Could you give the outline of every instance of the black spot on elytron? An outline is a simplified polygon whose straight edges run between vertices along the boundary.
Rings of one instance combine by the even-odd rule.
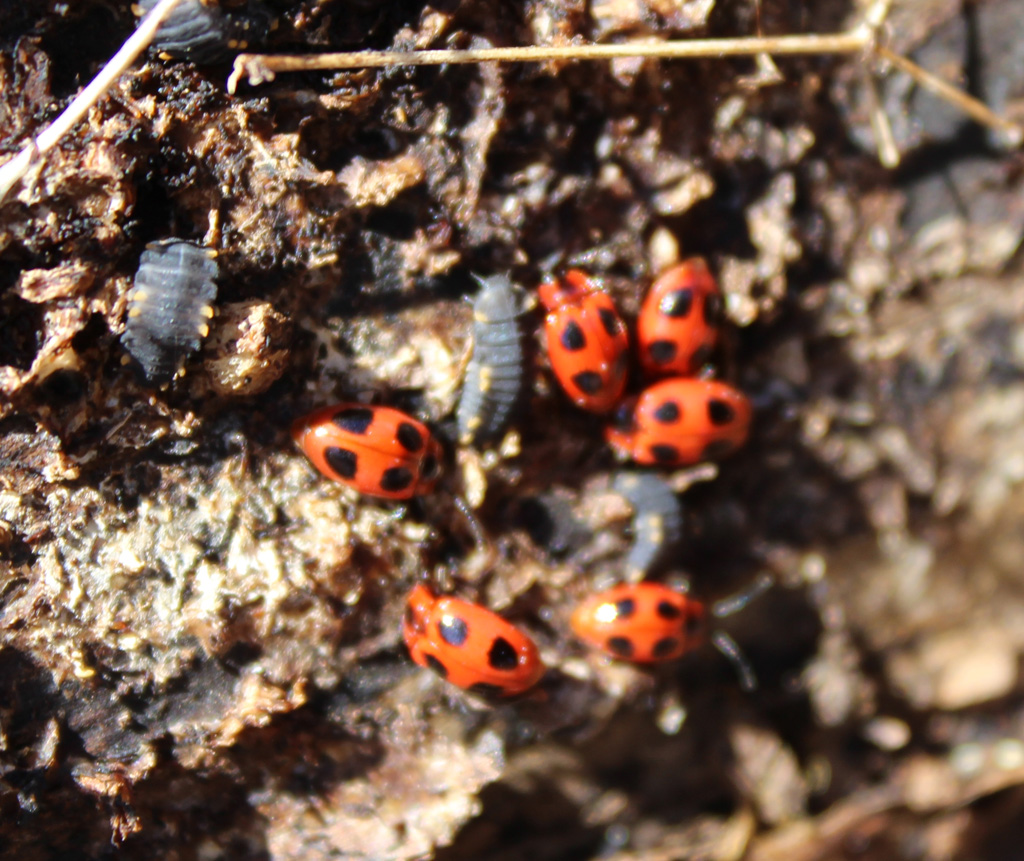
[[[706,445],[702,452],[702,459],[707,460],[712,460],[723,457],[733,451],[735,447],[734,443],[728,440],[714,440]]]
[[[635,403],[635,399],[630,399],[624,403],[620,404],[613,413],[611,421],[613,427],[623,432],[632,432],[636,430],[635,415],[634,411]]]
[[[494,697],[503,695],[506,691],[498,685],[482,682],[477,682],[470,686],[467,690],[471,693],[486,697]]]
[[[447,678],[448,672],[444,664],[434,656],[429,654],[425,656],[428,667],[443,678]]]
[[[324,453],[325,460],[334,472],[341,477],[345,479],[353,479],[356,473],[358,458],[355,452],[350,450],[337,447],[328,447]]]
[[[655,462],[663,464],[672,464],[677,463],[680,459],[680,452],[676,447],[669,444],[654,444],[648,449]]]
[[[656,421],[662,424],[672,424],[679,420],[681,411],[677,403],[673,401],[669,400],[659,405],[653,414]]]
[[[631,658],[634,653],[634,648],[632,643],[627,637],[610,637],[607,643],[607,649],[617,656],[624,658]]]
[[[435,455],[431,454],[423,458],[421,463],[420,474],[423,479],[428,480],[432,479],[437,475],[438,469],[438,461]]]
[[[422,448],[424,443],[423,436],[415,426],[408,422],[400,422],[396,434],[396,438],[400,445],[406,450],[413,453],[417,452]]]
[[[495,669],[506,671],[514,670],[518,665],[518,656],[516,651],[512,645],[505,639],[499,636],[495,638],[488,653],[488,662],[491,667]]]
[[[452,646],[459,647],[464,644],[468,636],[468,627],[466,622],[462,618],[451,616],[443,616],[437,625],[439,634],[444,641]]]
[[[686,318],[691,313],[694,296],[692,288],[684,288],[673,291],[664,296],[659,304],[659,310],[663,315],[675,319]]]
[[[596,395],[602,390],[602,380],[599,373],[592,371],[585,371],[575,374],[571,379],[574,384],[584,393],[588,395]]]
[[[704,319],[710,326],[717,327],[724,321],[724,304],[721,296],[717,294],[711,294],[705,298],[704,307]]]
[[[342,430],[357,435],[364,435],[373,421],[374,413],[373,409],[362,407],[351,407],[339,411],[332,418],[332,422]]]
[[[706,345],[702,345],[694,351],[691,357],[690,365],[694,368],[698,368],[708,362],[711,356],[711,349]]]
[[[714,398],[710,398],[707,404],[707,412],[709,420],[716,426],[721,427],[729,424],[736,419],[736,411],[732,406],[724,401]]]
[[[648,349],[648,354],[652,362],[656,364],[666,364],[674,360],[677,354],[677,346],[675,342],[668,340],[658,340],[649,344]]]
[[[559,339],[561,344],[567,351],[574,352],[582,350],[586,345],[586,339],[582,328],[574,321],[570,320],[563,329]]]
[[[615,603],[616,617],[618,619],[629,619],[635,612],[636,608],[635,601],[630,598],[626,598]]]
[[[396,492],[404,490],[411,486],[414,480],[411,470],[403,466],[387,468],[382,475],[380,483],[380,488],[385,491],[392,492]]]
[[[656,609],[657,615],[663,619],[670,620],[678,619],[682,615],[682,611],[678,606],[668,601],[663,600],[658,602]]]
[[[680,642],[677,638],[671,637],[665,637],[656,642],[652,650],[652,655],[657,658],[664,658],[669,656],[675,652],[680,647]]]
[[[598,311],[598,315],[603,327],[609,336],[614,337],[618,334],[619,328],[619,322],[616,314],[610,309],[601,307]]]

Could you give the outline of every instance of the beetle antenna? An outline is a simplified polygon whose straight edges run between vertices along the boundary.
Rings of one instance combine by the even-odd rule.
[[[712,615],[718,618],[724,618],[736,614],[762,595],[775,585],[775,579],[773,575],[767,572],[761,572],[752,584],[739,592],[718,601],[712,606]]]
[[[456,494],[452,494],[452,498],[456,507],[464,517],[472,535],[474,541],[477,545],[487,543],[481,524],[466,501],[460,496]]]
[[[749,660],[734,639],[724,631],[716,630],[711,634],[711,641],[713,645],[734,667],[738,675],[741,688],[747,693],[757,689],[758,685],[755,673]]]
[[[480,522],[466,501],[459,494],[452,494],[453,502],[462,515],[468,527],[477,552],[483,551],[483,556],[481,560],[473,565],[475,573],[471,579],[475,580],[492,569],[497,562],[498,550],[496,545],[488,539]]]

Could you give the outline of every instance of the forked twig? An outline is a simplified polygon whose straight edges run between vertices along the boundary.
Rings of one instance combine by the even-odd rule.
[[[13,158],[0,166],[0,203],[4,200],[9,192],[26,174],[38,158],[54,147],[87,112],[148,45],[162,22],[181,0],[161,0],[140,23],[136,30],[91,82],[77,95],[63,112],[37,136],[24,145]]]
[[[623,58],[653,58],[672,59],[717,58],[758,55],[794,55],[863,53],[886,60],[909,75],[922,87],[955,105],[975,120],[1002,133],[1010,146],[1019,146],[1024,140],[1024,128],[996,114],[976,98],[944,81],[907,58],[894,52],[878,42],[878,33],[889,4],[880,0],[871,7],[864,23],[844,33],[710,39],[697,39],[603,45],[539,46],[455,50],[391,51],[367,51],[302,55],[241,54],[237,56],[226,87],[233,94],[243,77],[253,86],[272,81],[279,72],[315,71],[383,67],[439,65],[496,62],[590,61]],[[879,141],[879,157],[886,166],[895,166],[899,158],[887,120],[878,108],[872,115],[872,124]]]

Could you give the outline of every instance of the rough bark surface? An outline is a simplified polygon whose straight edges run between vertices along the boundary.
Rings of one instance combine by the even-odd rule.
[[[883,171],[872,151],[864,61],[823,57],[754,61],[563,63],[284,75],[271,85],[226,94],[227,67],[149,57],[138,62],[0,211],[0,857],[16,859],[590,859],[614,861],[1017,858],[1024,833],[1024,538],[1024,160],[901,75],[881,68],[879,100],[894,124],[902,167]],[[722,281],[732,326],[722,364],[758,406],[750,445],[720,466],[667,475],[685,505],[685,538],[663,577],[712,602],[771,572],[778,586],[723,625],[742,646],[761,684],[744,695],[729,664],[708,647],[653,672],[604,661],[572,641],[566,619],[579,598],[623,575],[631,509],[611,488],[617,465],[595,421],[565,401],[539,357],[516,438],[486,458],[455,446],[453,417],[471,326],[472,275],[508,274],[532,293],[544,277],[575,265],[600,276],[630,319],[659,269],[691,253],[706,256]],[[270,52],[522,44],[836,31],[858,19],[847,2],[668,0],[395,2],[267,0],[278,17]],[[27,2],[0,5],[0,160],[52,119],[134,28],[128,1]],[[464,695],[407,661],[398,626],[408,588],[428,573],[507,616],[535,636],[551,669],[535,695],[495,707]],[[403,509],[359,496],[316,475],[288,436],[291,419],[319,405],[355,398],[391,404],[423,418],[447,443],[446,475],[437,493]],[[170,386],[148,390],[125,363],[120,341],[134,272],[146,243],[175,235],[218,250],[220,291],[209,337]],[[891,12],[890,44],[1010,115],[1024,116],[1024,20],[1017,0],[899,2]],[[488,546],[480,548],[451,496],[474,500]]]

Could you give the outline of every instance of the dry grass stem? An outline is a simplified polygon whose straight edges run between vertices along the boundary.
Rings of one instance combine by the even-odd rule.
[[[271,81],[281,72],[500,62],[590,61],[623,58],[683,59],[767,55],[796,55],[866,53],[881,57],[913,77],[921,86],[958,107],[978,122],[1001,132],[1013,146],[1024,142],[1024,129],[997,115],[980,101],[878,43],[877,32],[883,21],[889,4],[883,0],[870,9],[865,23],[845,33],[639,42],[607,45],[535,46],[456,50],[392,51],[370,51],[299,55],[239,54],[227,83],[232,94],[244,77],[251,86]],[[880,109],[872,110],[871,122],[878,140],[879,156],[884,166],[891,167],[899,162],[888,121]]]
[[[954,105],[979,123],[995,129],[1004,135],[1011,146],[1019,146],[1024,140],[1024,130],[1018,125],[996,114],[982,102],[924,69],[907,58],[892,51],[882,44],[875,47],[875,54],[910,76],[923,88]]]
[[[0,166],[0,204],[4,200],[13,187],[22,179],[38,158],[54,147],[103,95],[117,78],[127,69],[141,52],[146,49],[163,20],[181,0],[162,0],[141,22],[135,31],[91,82],[79,93],[62,113],[36,137],[31,140],[11,159]]]
[[[252,85],[272,81],[279,72],[429,65],[474,64],[485,62],[541,62],[557,60],[588,61],[624,58],[719,58],[762,54],[791,55],[856,53],[869,47],[873,40],[872,31],[864,26],[846,33],[836,34],[813,34],[771,37],[751,37],[640,42],[600,45],[541,46],[451,50],[341,52],[312,55],[277,55],[239,54],[227,86],[232,93],[243,76]]]
[[[890,169],[897,167],[900,163],[901,157],[895,139],[890,121],[883,108],[876,81],[870,74],[864,74],[863,79],[866,92],[870,101],[869,118],[876,146],[879,161],[883,167]]]

